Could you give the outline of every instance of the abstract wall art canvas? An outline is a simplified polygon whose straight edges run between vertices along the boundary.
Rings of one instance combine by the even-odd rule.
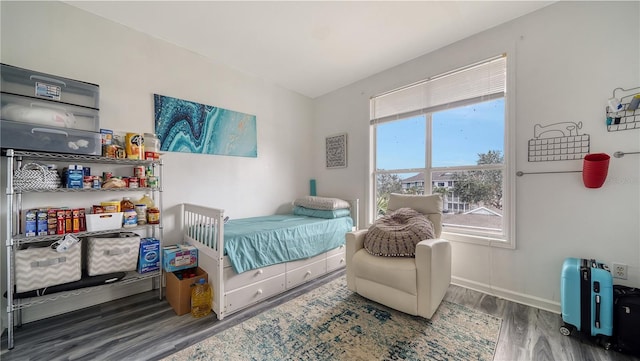
[[[347,167],[347,133],[340,134],[326,137],[326,168],[343,168]]]
[[[161,151],[182,152],[221,155],[249,157],[257,157],[257,139],[256,116],[212,106],[161,95],[154,94],[155,122],[155,130],[161,144]]]

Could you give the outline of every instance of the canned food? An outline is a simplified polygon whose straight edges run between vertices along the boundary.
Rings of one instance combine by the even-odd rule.
[[[134,167],[133,176],[139,178],[145,177],[146,168],[143,166],[136,166]]]
[[[158,186],[158,178],[155,176],[151,176],[147,177],[147,186],[150,188],[157,188]]]
[[[93,177],[91,176],[84,176],[83,179],[83,188],[92,188],[93,184]]]
[[[128,187],[131,188],[139,188],[139,184],[138,179],[137,177],[132,177],[128,178]]]
[[[144,188],[148,187],[147,183],[147,179],[143,177],[141,178],[139,178],[139,186],[140,188]]]
[[[92,188],[101,188],[101,181],[99,176],[93,176],[92,181]]]

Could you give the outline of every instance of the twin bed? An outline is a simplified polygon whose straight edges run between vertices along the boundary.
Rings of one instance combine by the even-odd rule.
[[[214,291],[212,309],[220,321],[226,316],[323,275],[343,267],[345,263],[345,233],[357,229],[359,206],[358,200],[346,201],[334,198],[316,197],[304,197],[295,201],[292,214],[248,218],[225,221],[224,210],[190,204],[182,204],[182,229],[184,242],[198,248],[198,265],[207,272]]]

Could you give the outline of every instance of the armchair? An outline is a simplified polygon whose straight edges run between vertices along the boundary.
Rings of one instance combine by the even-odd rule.
[[[395,210],[405,207],[411,208],[427,216],[433,223],[436,239],[423,240],[416,245],[415,257],[386,257],[370,255],[364,247],[365,236],[368,230],[360,230],[346,234],[346,267],[348,288],[364,297],[405,313],[430,319],[441,302],[451,281],[451,247],[449,241],[440,238],[442,227],[442,199],[440,195],[411,195],[391,194],[387,210]]]

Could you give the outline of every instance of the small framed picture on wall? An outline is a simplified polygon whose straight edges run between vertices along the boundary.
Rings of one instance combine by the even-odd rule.
[[[347,167],[347,133],[343,133],[339,134],[326,137],[326,168],[343,168]]]

